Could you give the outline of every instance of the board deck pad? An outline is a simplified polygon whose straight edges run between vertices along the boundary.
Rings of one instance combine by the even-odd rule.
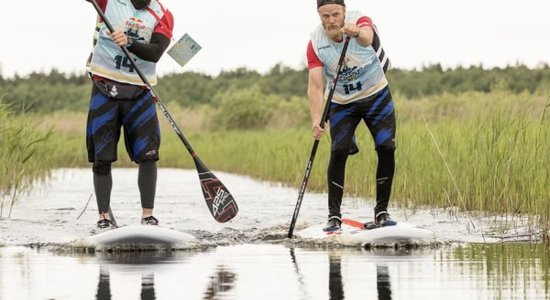
[[[332,232],[327,232],[323,231],[324,224],[314,225],[299,231],[296,234],[299,238],[331,242],[346,245],[386,244],[393,243],[418,244],[433,242],[435,238],[433,231],[426,229],[417,227],[411,224],[399,222],[395,225],[382,227],[376,227],[372,229],[365,229],[365,223],[356,220],[348,219],[342,219],[342,227],[340,231]]]
[[[195,241],[195,237],[189,234],[172,229],[159,226],[143,225],[134,225],[130,226],[125,226],[110,230],[88,237],[86,241],[93,246],[118,246],[116,245],[132,246],[138,248],[145,245],[155,245],[162,246],[179,245]]]

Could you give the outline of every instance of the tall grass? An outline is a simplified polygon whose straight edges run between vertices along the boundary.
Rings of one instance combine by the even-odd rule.
[[[545,116],[548,105],[545,96],[522,94],[518,95],[502,91],[489,94],[467,93],[458,96],[444,95],[434,99],[404,100],[397,97],[398,131],[397,167],[395,176],[392,203],[410,207],[427,205],[467,211],[482,211],[513,216],[529,214],[531,223],[541,225],[547,234],[549,227],[550,169],[548,158],[550,151],[550,120]],[[307,128],[288,128],[257,131],[220,131],[192,134],[190,138],[199,154],[211,167],[285,183],[291,186],[299,187],[312,144],[311,135]],[[369,132],[362,125],[357,133],[361,152],[349,158],[346,179],[346,193],[369,198],[374,198],[376,158]],[[326,171],[329,152],[329,141],[325,138],[321,144],[309,183],[309,190],[325,191],[326,187]],[[164,143],[163,154],[168,161],[180,161],[183,166],[191,166],[191,160],[181,159],[181,146],[176,142],[169,141]]]
[[[549,250],[545,245],[529,244],[517,244],[504,246],[497,244],[491,245],[471,244],[463,247],[457,247],[451,252],[445,254],[442,260],[453,265],[457,261],[468,261],[468,264],[457,264],[458,269],[457,272],[467,272],[471,274],[470,276],[481,275],[487,276],[487,281],[492,288],[496,293],[493,299],[506,299],[511,297],[506,291],[515,291],[515,297],[526,299],[530,299],[539,298],[528,292],[526,288],[536,282],[541,287],[540,294],[547,299],[550,294],[550,256]]]
[[[10,217],[12,209],[20,194],[29,188],[33,181],[38,178],[43,178],[53,166],[48,164],[47,155],[40,147],[48,138],[51,132],[36,132],[34,129],[35,123],[26,118],[20,117],[16,118],[11,115],[6,107],[0,103],[0,213],[0,217],[3,216],[5,207],[8,211],[7,216]]]
[[[513,216],[528,214],[532,222],[541,225],[547,233],[550,228],[550,161],[550,121],[547,115],[547,95],[516,94],[505,91],[497,91],[488,94],[475,92],[418,99],[405,99],[395,94],[398,125],[396,161],[396,171],[391,203],[409,207],[431,206],[468,211],[482,211]],[[211,169],[249,175],[262,179],[280,182],[298,188],[300,184],[313,141],[307,119],[288,127],[271,126],[260,130],[224,130],[212,127],[210,120],[214,114],[203,108],[198,111],[188,112],[171,107],[171,112],[199,155]],[[52,128],[56,133],[40,148],[48,153],[40,153],[57,167],[87,166],[84,141],[85,115],[72,115],[62,112],[60,116],[43,118],[42,128]],[[376,156],[368,130],[361,124],[356,134],[361,152],[348,159],[345,190],[348,194],[373,199],[375,192],[375,180]],[[183,145],[166,122],[161,120],[163,135],[160,166],[194,168],[193,162]],[[308,191],[326,191],[326,172],[329,153],[329,139],[325,136],[320,145],[308,186]],[[114,166],[130,166],[121,142],[119,160]],[[12,174],[0,173],[2,179],[11,178]],[[29,142],[40,137],[33,136]],[[307,110],[307,101],[302,108]],[[6,166],[7,162],[3,161],[0,165]]]
[[[550,150],[550,141],[544,138],[550,133],[549,120],[541,118],[546,109],[545,99],[541,96],[517,95],[503,92],[491,94],[470,93],[457,96],[443,96],[439,99],[428,99],[420,101],[398,101],[396,105],[398,114],[398,148],[396,153],[397,165],[393,195],[394,201],[407,205],[434,205],[446,207],[454,206],[467,210],[480,210],[515,214],[520,213],[541,213],[546,211],[548,195],[549,171],[547,154]],[[265,179],[279,181],[295,186],[300,183],[312,143],[311,134],[307,128],[287,128],[256,131],[220,131],[193,133],[188,136],[200,156],[214,168],[251,175]],[[369,197],[374,195],[376,158],[369,132],[362,125],[357,132],[360,153],[349,157],[346,182],[346,192]],[[325,137],[320,146],[310,182],[311,189],[324,190],[326,170],[329,151],[329,140]],[[165,134],[162,151],[165,160],[178,166],[192,166],[191,158],[186,159],[179,142]]]

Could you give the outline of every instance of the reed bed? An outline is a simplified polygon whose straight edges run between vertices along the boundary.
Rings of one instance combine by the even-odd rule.
[[[5,106],[0,103],[0,218],[4,215],[5,210],[8,217],[11,215],[12,208],[18,199],[21,193],[25,192],[31,186],[34,181],[41,179],[47,176],[48,170],[55,167],[49,163],[47,158],[48,154],[41,148],[51,135],[51,131],[36,131],[34,127],[36,123],[29,119],[24,117],[13,117]]]
[[[534,227],[542,227],[547,236],[549,228],[550,200],[550,168],[548,163],[550,123],[547,116],[548,98],[540,95],[516,94],[502,91],[489,94],[467,93],[458,96],[444,95],[432,99],[412,100],[398,100],[396,104],[398,116],[398,148],[396,154],[397,165],[392,199],[393,203],[408,207],[430,206],[471,211],[520,216],[529,215]],[[190,135],[200,156],[213,168],[284,183],[299,188],[312,143],[309,130],[303,127],[254,131],[219,131]],[[375,180],[376,156],[368,131],[362,126],[357,132],[361,152],[349,158],[346,179],[346,192],[351,195],[373,199],[375,192]],[[320,146],[308,187],[309,191],[326,191],[326,171],[329,153],[329,141],[325,137]],[[168,161],[175,161],[183,154],[172,149],[181,149],[177,142],[166,142],[162,153]],[[191,166],[191,159],[179,159],[185,167]]]
[[[548,159],[550,152],[550,118],[547,114],[548,95],[517,94],[505,91],[497,91],[488,94],[475,92],[418,99],[406,99],[395,94],[398,123],[396,163],[392,203],[411,208],[425,206],[503,214],[512,216],[529,215],[531,221],[547,233],[550,227],[550,166]],[[271,127],[260,130],[238,130],[227,131],[217,128],[202,129],[195,126],[186,127],[186,121],[192,120],[193,124],[209,124],[210,113],[204,109],[189,118],[184,111],[172,109],[172,113],[201,159],[213,170],[231,172],[282,183],[296,188],[300,186],[313,141],[308,125],[282,128]],[[25,163],[39,170],[49,167],[89,166],[86,160],[83,131],[85,122],[85,116],[72,116],[68,113],[53,119],[65,121],[63,125],[50,124],[44,128],[52,128],[57,134],[50,136],[43,146],[33,151],[33,159],[38,153],[51,164],[41,167],[27,159]],[[376,156],[369,133],[362,124],[356,133],[360,150],[359,154],[349,157],[345,185],[347,194],[371,199],[375,195]],[[194,168],[193,162],[183,145],[165,122],[161,120],[163,135],[160,166],[169,167]],[[326,172],[329,153],[329,139],[325,136],[319,147],[307,191],[326,191]],[[131,166],[120,142],[120,160],[115,166]],[[28,141],[41,140],[45,133],[35,134]],[[13,178],[13,173],[0,173],[0,178]],[[9,160],[2,155],[0,166],[6,166]],[[1,188],[5,190],[6,186],[3,179]],[[2,132],[6,132],[6,125],[2,125]]]
[[[473,244],[457,247],[451,252],[445,254],[444,260],[448,262],[461,261],[468,261],[472,263],[458,267],[459,270],[464,267],[474,274],[486,274],[490,283],[494,286],[497,293],[495,299],[504,299],[512,297],[508,294],[498,295],[512,286],[516,291],[516,296],[526,298],[538,298],[531,295],[522,293],[526,284],[531,284],[535,282],[543,283],[541,286],[543,294],[547,297],[550,292],[550,285],[548,284],[550,277],[550,249],[544,245],[519,243],[511,245],[497,245]]]

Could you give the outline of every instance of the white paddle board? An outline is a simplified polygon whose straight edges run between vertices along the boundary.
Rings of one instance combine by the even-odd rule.
[[[399,222],[395,225],[370,229],[365,229],[362,222],[349,219],[343,219],[341,230],[334,232],[323,232],[324,224],[314,225],[296,232],[297,236],[304,239],[332,242],[345,245],[388,244],[398,243],[411,244],[420,244],[433,242],[435,238],[434,233],[427,229],[416,227],[410,224]]]
[[[134,225],[130,226],[125,226],[110,230],[88,237],[87,240],[88,244],[95,246],[105,246],[128,245],[132,246],[149,245],[154,245],[165,246],[183,244],[196,241],[196,239],[192,235],[175,230],[158,226],[144,225]]]

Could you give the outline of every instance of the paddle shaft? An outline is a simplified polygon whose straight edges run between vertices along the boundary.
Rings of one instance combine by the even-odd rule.
[[[306,169],[299,192],[298,198],[293,215],[289,229],[287,237],[292,238],[293,233],[301,205],[305,192],[316,154],[319,143],[319,139],[315,139],[306,168]],[[330,109],[330,105],[336,88],[337,82],[343,66],[346,52],[350,41],[350,37],[348,36],[345,41],[338,64],[336,74],[332,82],[332,86],[329,92],[323,111],[322,115],[319,126],[323,129],[327,120]]]
[[[158,105],[160,109],[194,160],[201,183],[201,187],[208,207],[216,220],[220,222],[224,222],[234,217],[238,210],[236,203],[227,189],[210,171],[200,159],[168,111],[163,102],[135,62],[126,46],[119,46],[140,78],[145,84],[149,90],[154,100]],[[115,32],[114,28],[105,15],[95,0],[90,1],[110,32]]]

